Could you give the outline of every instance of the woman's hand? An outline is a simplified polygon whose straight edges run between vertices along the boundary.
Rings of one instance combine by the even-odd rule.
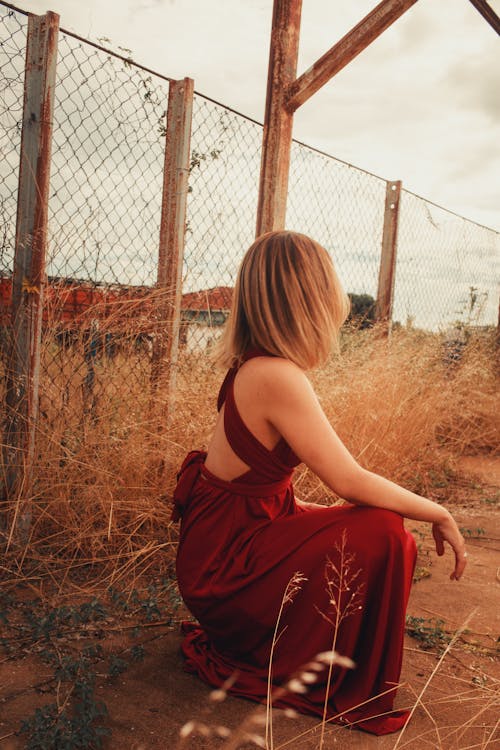
[[[295,498],[296,505],[305,510],[316,509],[324,509],[331,506],[315,503],[314,503],[301,500],[296,497]]]
[[[455,569],[450,575],[450,580],[459,580],[463,574],[466,564],[467,554],[465,550],[465,542],[463,537],[458,528],[458,527],[451,514],[448,513],[443,519],[432,524],[432,531],[435,542],[436,551],[439,556],[443,555],[445,551],[443,542],[447,542],[452,548],[455,555]]]

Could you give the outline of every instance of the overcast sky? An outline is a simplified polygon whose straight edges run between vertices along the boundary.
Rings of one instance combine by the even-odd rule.
[[[500,229],[500,38],[467,0],[421,0],[295,114],[294,137],[387,179],[401,179],[406,188],[487,226]],[[272,0],[78,0],[19,0],[19,6],[34,14],[52,10],[60,14],[62,27],[94,40],[107,36],[116,50],[119,46],[131,49],[133,59],[172,78],[193,77],[196,90],[262,122],[264,113]],[[377,0],[303,0],[298,73],[305,70],[375,6]],[[500,0],[489,0],[492,7],[500,15]]]

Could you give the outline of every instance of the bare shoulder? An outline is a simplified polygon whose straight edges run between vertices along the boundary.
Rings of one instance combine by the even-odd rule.
[[[254,358],[243,364],[238,374],[237,379],[241,388],[252,391],[258,397],[268,396],[270,398],[280,400],[289,396],[304,388],[310,388],[309,380],[303,371],[294,363],[289,360],[278,357],[263,357]]]
[[[293,377],[299,375],[304,375],[301,369],[291,361],[284,358],[273,356],[259,356],[251,359],[243,364],[238,373],[239,379],[250,379],[259,378],[264,379],[268,378],[273,380],[278,377]]]

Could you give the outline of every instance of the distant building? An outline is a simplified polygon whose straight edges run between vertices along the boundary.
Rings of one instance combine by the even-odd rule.
[[[43,326],[45,330],[50,330],[62,340],[72,341],[87,331],[99,330],[110,339],[125,335],[150,341],[154,339],[158,326],[158,314],[157,303],[159,298],[154,287],[100,284],[79,279],[48,277],[44,289]],[[233,287],[219,286],[212,288],[183,294],[181,301],[180,332],[180,346],[189,351],[202,351],[214,344],[220,335],[232,305]],[[12,277],[0,277],[0,333],[11,326]]]
[[[222,328],[228,316],[232,304],[233,288],[222,286],[183,294],[181,304],[180,346],[189,352],[204,350],[211,347],[221,335]]]

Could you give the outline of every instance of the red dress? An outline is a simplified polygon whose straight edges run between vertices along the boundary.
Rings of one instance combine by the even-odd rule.
[[[280,635],[273,649],[272,670],[276,707],[291,707],[303,712],[322,716],[329,668],[316,672],[317,680],[301,693],[283,687],[319,654],[332,649],[356,662],[354,670],[335,666],[329,682],[328,716],[378,735],[399,730],[407,719],[409,711],[392,711],[396,685],[400,676],[406,608],[415,560],[415,544],[398,514],[383,509],[346,505],[305,510],[296,504],[291,480],[293,469],[300,461],[282,438],[273,450],[268,450],[246,427],[237,410],[232,389],[236,370],[230,370],[219,393],[218,409],[224,404],[224,425],[226,436],[234,452],[251,468],[234,481],[222,481],[204,467],[205,452],[191,451],[182,465],[174,495],[174,519],[182,518],[177,560],[178,584],[185,603],[200,624],[183,623],[185,638],[182,645],[186,668],[217,688],[231,678],[230,693],[265,703],[270,655],[277,618],[287,586],[297,572],[305,578],[283,606],[278,627]],[[256,351],[245,358],[263,354]]]

